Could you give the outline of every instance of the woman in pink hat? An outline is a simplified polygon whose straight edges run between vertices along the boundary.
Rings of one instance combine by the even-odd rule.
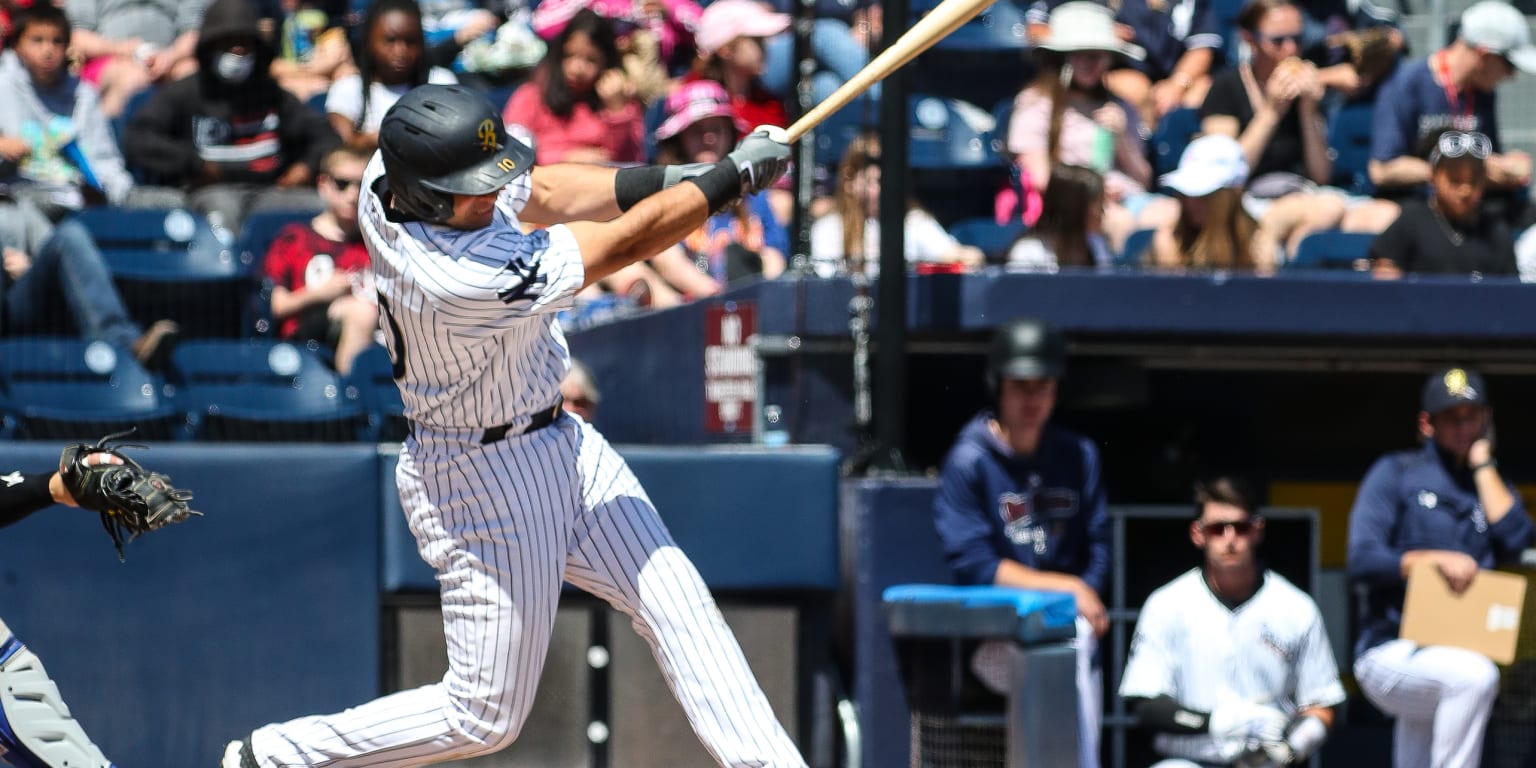
[[[531,80],[516,90],[504,109],[503,118],[510,131],[517,126],[531,136],[538,164],[562,162],[608,162],[631,163],[643,161],[643,112],[632,85],[624,73],[611,22],[586,9],[576,13],[551,45],[545,58]]]
[[[787,30],[791,20],[788,15],[774,12],[756,0],[716,0],[704,10],[695,39],[699,54],[694,69],[685,80],[713,80],[724,86],[736,115],[749,126],[763,125],[788,126],[788,117],[783,102],[766,89],[762,81],[766,63],[765,39]]]

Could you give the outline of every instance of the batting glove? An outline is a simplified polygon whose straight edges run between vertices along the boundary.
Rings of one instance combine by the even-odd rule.
[[[758,126],[740,142],[725,159],[740,170],[743,196],[766,191],[787,172],[790,164],[791,150],[788,134],[783,128],[774,126]]]

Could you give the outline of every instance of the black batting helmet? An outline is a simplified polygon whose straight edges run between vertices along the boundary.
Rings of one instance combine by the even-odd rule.
[[[379,142],[394,208],[401,213],[436,224],[453,216],[453,195],[484,195],[495,191],[532,168],[535,154],[528,146],[509,136],[495,107],[483,96],[464,86],[430,84],[416,87],[399,99],[386,113],[379,129]]]
[[[1057,330],[1042,320],[1035,318],[1020,318],[998,328],[994,336],[989,355],[987,371],[989,385],[994,395],[998,392],[1004,379],[1059,378],[1065,370],[1066,346],[1064,338]]]

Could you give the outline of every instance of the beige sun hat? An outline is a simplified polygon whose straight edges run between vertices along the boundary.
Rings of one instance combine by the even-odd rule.
[[[1116,35],[1114,14],[1108,7],[1088,0],[1075,0],[1061,5],[1050,13],[1048,37],[1036,47],[1060,53],[1083,51],[1105,51],[1120,54],[1139,61],[1145,58],[1145,50],[1139,46],[1122,40]]]

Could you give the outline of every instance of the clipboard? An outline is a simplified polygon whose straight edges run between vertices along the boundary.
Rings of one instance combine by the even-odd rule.
[[[1482,654],[1498,664],[1506,665],[1513,662],[1521,624],[1527,581],[1523,575],[1487,570],[1480,571],[1465,592],[1456,595],[1433,563],[1421,561],[1411,569],[1407,582],[1400,636],[1422,646],[1439,645],[1462,648]]]

